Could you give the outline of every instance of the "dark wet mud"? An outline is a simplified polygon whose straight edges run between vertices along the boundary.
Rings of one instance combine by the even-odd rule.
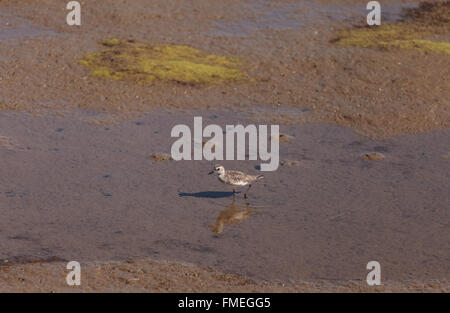
[[[150,154],[170,153],[172,139],[170,135],[171,126],[181,123],[192,126],[194,115],[202,115],[204,124],[249,123],[243,115],[239,119],[230,111],[211,112],[155,113],[134,118],[118,124],[103,126],[90,125],[84,121],[85,112],[72,113],[65,117],[48,115],[39,117],[18,113],[0,112],[0,133],[14,141],[20,149],[0,149],[0,214],[1,259],[57,259],[84,261],[124,260],[137,257],[185,262],[245,275],[255,279],[299,280],[304,279],[365,279],[367,262],[375,260],[381,263],[385,280],[438,279],[449,275],[447,242],[449,213],[450,163],[441,156],[447,153],[450,133],[446,130],[373,141],[357,135],[345,128],[323,124],[281,127],[282,133],[292,137],[292,141],[280,143],[281,162],[297,160],[299,166],[280,166],[276,172],[264,172],[265,179],[252,186],[247,202],[240,193],[233,204],[233,193],[207,172],[212,168],[209,161],[176,161],[155,162],[149,159]],[[258,174],[258,161],[221,161],[225,167]],[[369,151],[381,152],[386,158],[375,162],[360,157]]]

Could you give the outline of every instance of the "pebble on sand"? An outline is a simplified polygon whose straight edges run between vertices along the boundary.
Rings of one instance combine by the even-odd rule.
[[[279,137],[279,141],[282,142],[289,142],[293,140],[293,137],[285,134],[280,134]]]
[[[170,155],[157,153],[156,154],[152,154],[149,158],[151,160],[155,162],[159,162],[168,161],[174,160],[173,159]]]
[[[281,161],[281,165],[283,166],[287,166],[291,167],[295,166],[296,167],[300,166],[300,162],[296,161]]]
[[[386,157],[382,154],[377,152],[369,152],[371,153],[366,153],[361,156],[363,159],[373,161],[383,160]]]

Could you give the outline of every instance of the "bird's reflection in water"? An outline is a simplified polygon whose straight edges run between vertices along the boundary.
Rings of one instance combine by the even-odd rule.
[[[224,226],[228,226],[234,224],[239,223],[245,220],[252,215],[259,213],[255,211],[259,209],[257,208],[250,207],[250,204],[248,203],[244,206],[239,205],[235,204],[235,198],[234,196],[231,205],[227,206],[226,205],[226,209],[220,212],[215,224],[208,227],[215,233],[218,234],[222,233]]]

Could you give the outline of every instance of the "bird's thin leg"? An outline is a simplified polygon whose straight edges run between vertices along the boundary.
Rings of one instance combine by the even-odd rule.
[[[249,184],[249,186],[245,194],[244,193],[244,198],[247,199],[248,198],[247,194],[251,187],[251,184]]]

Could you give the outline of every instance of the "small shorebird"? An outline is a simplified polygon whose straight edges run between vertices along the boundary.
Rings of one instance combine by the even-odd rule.
[[[249,185],[248,189],[244,195],[244,198],[247,198],[247,193],[251,187],[251,183],[256,180],[260,179],[264,177],[263,175],[249,175],[239,171],[229,170],[226,171],[224,167],[220,165],[216,165],[212,171],[208,174],[212,174],[216,173],[218,177],[219,181],[227,185],[230,185],[234,187],[240,186],[244,186]],[[236,193],[233,187],[233,195]]]

